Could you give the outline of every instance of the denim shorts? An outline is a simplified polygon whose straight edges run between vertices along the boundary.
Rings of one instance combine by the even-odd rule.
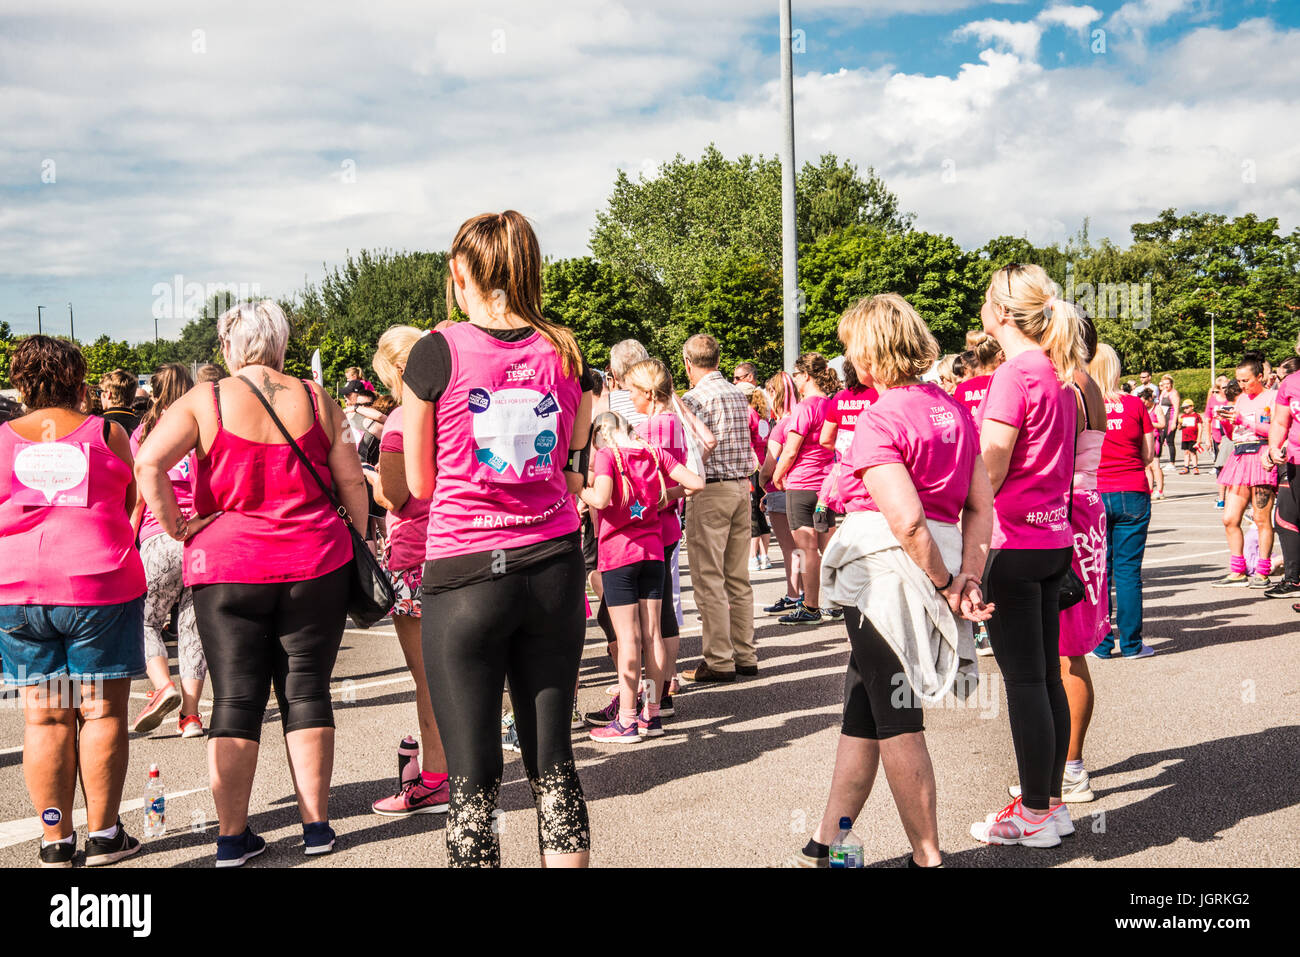
[[[84,681],[140,677],[145,674],[143,619],[145,596],[119,604],[98,606],[0,605],[0,654],[3,664],[0,674],[7,685],[25,686],[39,684],[65,675],[75,680]]]

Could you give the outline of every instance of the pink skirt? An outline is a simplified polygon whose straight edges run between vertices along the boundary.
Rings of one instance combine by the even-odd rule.
[[[1081,656],[1095,649],[1110,630],[1108,587],[1106,575],[1106,517],[1100,494],[1093,490],[1077,489],[1073,498],[1072,526],[1074,541],[1071,568],[1084,584],[1084,596],[1081,601],[1060,613],[1059,655],[1069,657]]]
[[[1261,457],[1261,451],[1265,446],[1261,444],[1258,450],[1241,454],[1232,454],[1227,463],[1220,471],[1218,483],[1225,486],[1259,486],[1276,487],[1278,483],[1277,469],[1265,469]]]

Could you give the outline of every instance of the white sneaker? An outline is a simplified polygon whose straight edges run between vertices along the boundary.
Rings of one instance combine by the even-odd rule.
[[[1019,797],[1001,811],[990,815],[985,821],[971,824],[970,833],[975,839],[985,844],[1010,845],[1016,844],[1041,848],[1054,847],[1060,845],[1060,834],[1055,810],[1035,822],[1027,817]]]
[[[761,570],[761,564],[758,557],[751,557],[749,564],[749,571],[753,572]]]
[[[1086,769],[1077,776],[1071,776],[1068,770],[1064,773],[1061,799],[1063,803],[1086,803],[1094,800],[1094,795],[1090,787],[1090,782]],[[1009,785],[1008,790],[1009,795],[1014,798],[1018,798],[1023,794],[1019,785]],[[1062,836],[1067,832],[1061,830]]]
[[[1132,655],[1124,655],[1121,657],[1132,659],[1138,659],[1150,657],[1156,653],[1154,649],[1144,643],[1141,648],[1140,651]]]
[[[976,651],[977,655],[982,657],[993,656],[994,652],[990,645],[986,642],[977,646]]]
[[[770,570],[772,567],[772,563],[769,556],[764,555],[760,557],[761,570]]]
[[[1062,837],[1075,835],[1075,829],[1064,802],[1052,808],[1053,821],[1055,821],[1058,835]],[[1007,788],[1011,796],[1019,800],[1021,791],[1019,785],[1012,785]],[[991,824],[996,814],[990,813],[986,819],[986,823]]]

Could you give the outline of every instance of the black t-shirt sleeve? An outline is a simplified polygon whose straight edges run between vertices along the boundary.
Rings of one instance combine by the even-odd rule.
[[[580,377],[581,392],[593,392],[597,383],[597,374],[584,357]]]
[[[435,332],[418,340],[412,348],[403,375],[403,380],[416,396],[425,401],[436,402],[450,383],[451,361],[450,348],[444,336]]]

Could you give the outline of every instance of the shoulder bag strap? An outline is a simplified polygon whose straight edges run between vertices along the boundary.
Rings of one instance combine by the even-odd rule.
[[[352,523],[346,510],[321,479],[315,468],[290,434],[265,397],[247,377],[239,374],[238,378],[244,382],[262,405],[301,463],[317,484],[337,513],[351,529]]]

